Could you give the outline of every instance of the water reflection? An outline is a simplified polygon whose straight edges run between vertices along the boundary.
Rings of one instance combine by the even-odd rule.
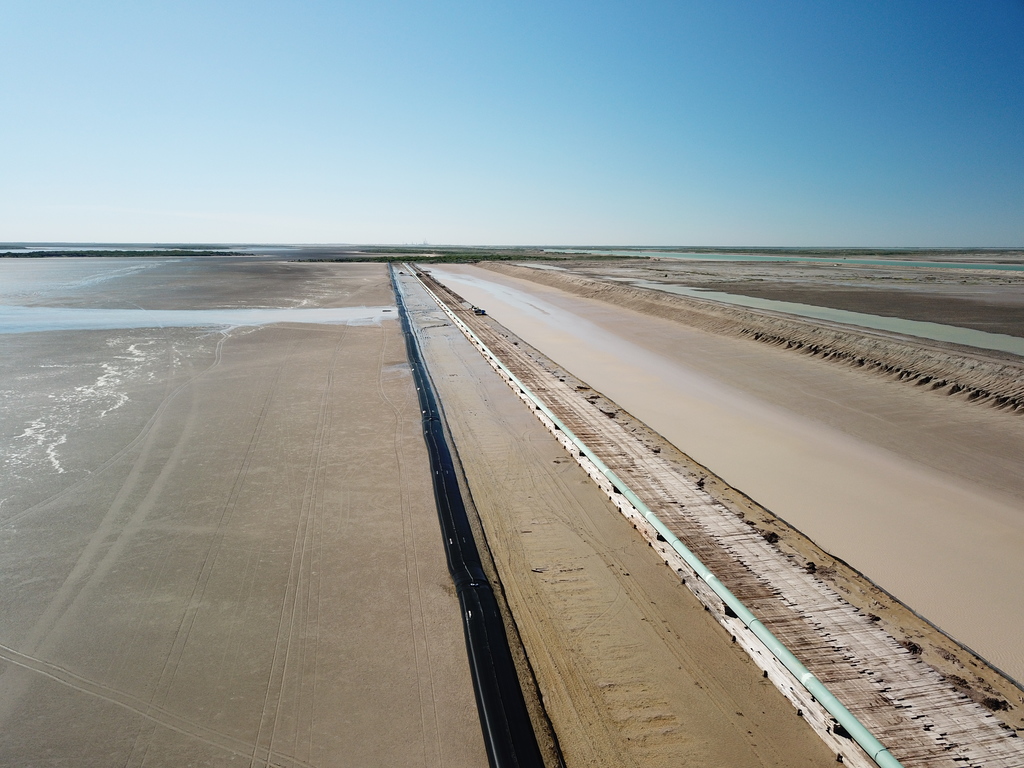
[[[380,306],[362,307],[291,309],[287,308],[258,308],[179,310],[110,309],[35,307],[0,305],[0,333],[18,333],[65,330],[87,330],[174,327],[230,327],[262,325],[276,323],[347,324],[371,324],[396,315],[393,307]]]

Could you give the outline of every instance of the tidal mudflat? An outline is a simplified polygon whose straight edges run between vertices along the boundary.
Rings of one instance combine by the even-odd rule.
[[[706,275],[720,268],[731,281],[750,280],[735,264],[692,267],[698,277],[687,283],[679,265],[633,260],[616,264],[558,264],[563,270],[532,270],[520,267],[435,267],[431,271],[508,328],[633,414],[735,487],[744,492],[1019,680],[1024,676],[1024,609],[1018,587],[1024,577],[1020,555],[1024,541],[1024,488],[1021,484],[1024,443],[1018,414],[820,359],[749,339],[724,336],[610,302],[574,294],[563,276],[567,267],[601,283],[601,291],[619,290],[610,278],[647,279],[674,275],[681,283],[727,290]],[[992,284],[975,286],[971,306],[1003,302],[1002,317],[1011,323],[1014,292],[1001,284],[1021,278],[985,271]],[[925,279],[921,295],[935,295]],[[950,320],[930,313],[923,321]],[[846,275],[845,279],[875,279],[871,276]]]
[[[458,607],[445,566],[415,398],[399,324],[382,310],[394,304],[384,266],[287,264],[264,259],[38,260],[16,279],[0,280],[0,302],[21,307],[177,311],[378,307],[355,322],[112,328],[11,333],[0,336],[0,437],[4,445],[0,518],[0,764],[9,765],[478,765],[486,762],[464,649]]]

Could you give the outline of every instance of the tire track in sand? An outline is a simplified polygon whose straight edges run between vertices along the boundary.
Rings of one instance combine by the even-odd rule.
[[[349,334],[349,326],[343,326],[338,333],[328,366],[318,412],[318,420],[312,443],[309,465],[302,497],[309,521],[302,548],[303,557],[307,564],[303,570],[301,562],[299,578],[305,578],[306,588],[296,590],[296,604],[300,593],[304,596],[298,620],[293,621],[292,632],[300,632],[298,672],[295,676],[294,727],[291,744],[291,754],[298,759],[303,746],[306,761],[314,762],[314,738],[316,731],[316,694],[320,649],[321,568],[323,562],[324,500],[326,465],[330,455],[330,441],[333,422],[333,396],[336,368]],[[281,754],[273,752],[274,737],[278,730],[276,723],[271,742],[271,754]],[[288,682],[286,657],[286,669],[283,683]],[[282,708],[279,702],[278,718]]]
[[[140,454],[97,528],[91,536],[75,564],[38,619],[19,644],[19,651],[33,657],[45,658],[59,645],[88,597],[93,594],[117,562],[132,539],[141,528],[157,497],[169,478],[170,468],[179,458],[195,427],[197,406],[194,395],[174,446],[160,473],[152,482],[142,502],[119,524],[118,518],[143,481],[144,471],[156,446],[169,407],[199,379],[207,374],[220,363],[219,344],[216,359],[210,367],[177,389],[172,396],[162,403],[147,429]],[[29,680],[12,681],[7,671],[0,673],[0,728],[6,723],[29,685]]]
[[[183,658],[199,612],[225,536],[227,523],[232,517],[266,424],[268,415],[283,372],[287,367],[294,349],[294,344],[283,361],[277,365],[273,378],[261,398],[254,394],[252,401],[258,403],[255,420],[243,458],[236,473],[227,498],[214,525],[215,533],[208,546],[174,636],[174,640],[165,660],[150,700],[151,705],[159,708],[165,705]],[[142,730],[136,735],[128,761],[129,766],[136,749],[144,743],[147,750],[153,735],[152,728],[148,734]],[[164,471],[176,465],[177,461],[168,461]]]
[[[419,704],[422,754],[423,765],[443,765],[444,761],[436,699],[434,670],[425,629],[426,624],[419,573],[421,564],[411,506],[405,490],[405,463],[404,442],[407,423],[402,410],[389,396],[383,379],[388,339],[388,328],[382,325],[377,385],[380,397],[394,412],[393,446],[396,465],[396,486],[399,490],[403,543],[403,558],[408,594],[409,623],[416,671],[416,685]],[[404,388],[407,398],[413,394],[411,388]],[[434,734],[433,743],[428,745],[430,733]]]
[[[606,607],[599,585],[593,579],[581,579],[563,599],[571,602],[564,615],[557,611],[557,600],[551,600],[545,585],[536,578],[504,578],[502,582],[522,637],[529,643],[530,662],[542,686],[546,708],[562,714],[558,736],[564,748],[569,746],[578,764],[606,768],[641,768],[633,755],[623,747],[608,715],[606,692],[597,683],[572,640],[580,629],[566,625],[570,616],[594,617]],[[510,403],[515,410],[510,420],[501,413],[502,399],[493,400],[479,372],[471,367],[455,345],[462,345],[462,335],[441,334],[429,343],[445,346],[445,365],[455,369],[467,393],[459,402],[453,390],[451,404],[463,417],[450,422],[462,456],[477,456],[476,462],[485,461],[488,483],[472,484],[477,506],[504,508],[503,488],[516,486],[519,481],[532,487],[533,495],[517,489],[524,498],[530,494],[543,499],[561,485],[547,482],[547,473],[538,476],[545,480],[544,488],[537,487],[537,476],[528,469],[538,462],[529,434],[532,425],[516,430],[519,402]],[[546,552],[530,554],[525,547],[524,527],[529,519],[511,514],[491,514],[484,524],[500,574],[531,574],[538,564],[534,558]],[[476,403],[487,403],[497,410],[488,410],[487,417],[500,424],[500,430],[463,429],[462,425],[474,421]],[[565,514],[582,523],[588,518],[570,496],[564,500]],[[552,541],[551,557],[564,558],[565,553]],[[528,522],[531,529],[547,521],[539,515]],[[537,638],[559,638],[559,642],[536,642]],[[594,537],[580,536],[587,544],[594,545]],[[472,365],[478,365],[477,357],[468,357]],[[530,610],[516,610],[516,606],[530,606]],[[600,555],[600,545],[592,548]],[[587,734],[584,740],[575,734]]]
[[[214,748],[239,757],[248,757],[251,746],[246,742],[215,730],[169,711],[153,706],[143,699],[88,679],[48,662],[25,655],[0,644],[0,658],[9,663],[47,678],[73,691],[88,695],[108,704],[124,709],[148,721],[153,724],[186,736]],[[298,761],[290,761],[297,767],[313,768],[312,765]]]
[[[297,633],[301,668],[305,652],[305,642],[299,625],[304,620],[303,601],[300,597],[305,583],[307,607],[313,602],[309,594],[312,582],[310,560],[306,553],[312,551],[316,528],[323,526],[317,511],[326,455],[324,448],[330,425],[331,390],[337,358],[348,332],[346,325],[335,345],[322,392],[300,512],[295,526],[288,580],[281,606],[277,632],[259,725],[250,755],[250,767],[269,766],[283,756],[274,752],[289,683],[289,668],[294,662],[293,644]],[[301,703],[302,671],[300,667],[295,694],[295,715],[299,713]],[[300,726],[296,721],[292,744],[293,752],[298,743]],[[308,726],[312,740],[313,723],[311,714]],[[318,638],[314,637],[314,655]]]
[[[161,422],[164,413],[173,401],[187,388],[209,374],[212,370],[220,365],[222,360],[222,349],[229,336],[224,331],[215,348],[213,362],[206,368],[170,390],[136,436],[120,449],[90,472],[88,476],[76,482],[59,492],[44,499],[0,522],[0,526],[9,527],[59,501],[80,492],[82,488],[94,482],[129,454],[136,447],[148,438],[157,424]]]

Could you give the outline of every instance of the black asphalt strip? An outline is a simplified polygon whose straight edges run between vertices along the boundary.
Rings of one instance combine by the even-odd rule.
[[[466,642],[477,705],[490,765],[494,768],[543,768],[543,763],[509,646],[502,617],[491,586],[485,575],[458,482],[451,451],[445,435],[444,420],[392,267],[391,278],[421,409],[423,433],[429,456],[435,497],[449,570],[460,602]]]

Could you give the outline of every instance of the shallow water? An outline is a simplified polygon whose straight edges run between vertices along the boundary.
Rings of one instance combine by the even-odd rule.
[[[144,259],[103,257],[89,258],[67,258],[55,257],[43,259],[0,259],[0,303],[17,303],[42,299],[55,294],[62,294],[76,291],[123,278],[176,261],[175,259]]]
[[[81,474],[84,466],[68,457],[92,455],[79,444],[105,433],[163,393],[162,384],[209,357],[230,329],[276,324],[375,325],[398,316],[386,290],[365,294],[366,306],[318,307],[317,302],[332,303],[365,282],[366,275],[348,268],[336,283],[324,277],[322,269],[296,266],[260,271],[200,258],[89,258],[0,259],[0,442],[0,515],[32,491]],[[291,276],[304,270],[314,275],[305,279]]]
[[[19,498],[19,492],[44,478],[82,471],[82,465],[67,458],[84,439],[101,441],[109,424],[124,411],[133,409],[142,392],[188,366],[190,359],[208,358],[220,337],[201,331],[126,330],[122,331],[75,334],[68,345],[63,334],[50,334],[32,341],[10,338],[4,340],[5,357],[0,367],[0,473],[3,482],[0,494],[0,518],[7,512],[6,498]]]
[[[191,266],[204,264],[203,259],[90,257],[86,258],[55,258],[40,259],[0,259],[0,334],[54,331],[154,328],[216,327],[224,328],[284,323],[345,324],[374,323],[394,315],[394,306],[370,306],[337,308],[281,306],[177,308],[158,309],[124,308],[123,303],[131,303],[132,291],[123,291],[125,285],[158,284],[165,280],[181,280]],[[193,293],[186,284],[179,289],[183,301]],[[117,308],[101,306],[107,299],[123,304]],[[78,304],[83,300],[100,306],[60,306]],[[188,279],[203,281],[201,272]],[[172,267],[173,277],[166,272],[165,267]]]
[[[643,280],[623,280],[632,285],[649,289],[752,308],[772,310],[804,317],[824,320],[929,339],[1006,352],[1024,356],[1024,338],[929,322],[910,320],[798,303],[750,297],[742,295]]]
[[[348,324],[375,323],[389,317],[396,317],[392,307],[307,308],[303,309],[279,308],[208,309],[200,310],[90,309],[55,307],[0,306],[0,334],[69,330],[85,330],[186,327],[235,327],[265,325],[275,323]]]

